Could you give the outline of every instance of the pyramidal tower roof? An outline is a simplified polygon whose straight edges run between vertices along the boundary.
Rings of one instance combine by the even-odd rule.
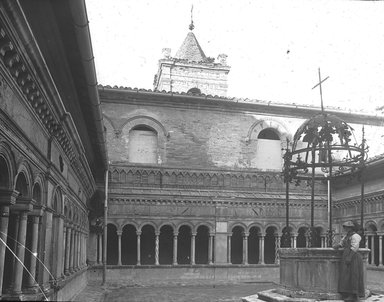
[[[197,40],[196,37],[192,31],[194,28],[193,21],[191,21],[191,23],[189,27],[190,31],[187,35],[185,39],[175,56],[175,58],[180,59],[186,59],[184,60],[199,62],[208,60]]]

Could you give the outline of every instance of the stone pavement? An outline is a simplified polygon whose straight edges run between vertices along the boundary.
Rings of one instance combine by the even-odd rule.
[[[99,282],[94,281],[89,283],[85,290],[75,297],[74,301],[85,302],[166,302],[241,302],[243,297],[254,298],[242,301],[258,301],[256,293],[262,291],[275,288],[276,284],[268,282],[264,283],[252,282],[212,283],[203,281],[198,281],[185,283],[179,282],[168,282],[161,284],[152,285],[146,284],[134,284],[126,285],[109,283],[107,287],[103,288]],[[361,301],[370,302],[384,302],[384,292],[378,290],[373,291],[374,295],[367,299]]]
[[[212,284],[202,282],[193,284],[177,283],[172,283],[152,286],[146,285],[135,285],[123,286],[115,284],[109,284],[106,289],[95,283],[89,284],[85,290],[75,297],[74,301],[89,302],[155,302],[237,302],[241,301],[241,297],[248,296],[263,290],[274,288],[276,285],[272,283],[229,283]]]

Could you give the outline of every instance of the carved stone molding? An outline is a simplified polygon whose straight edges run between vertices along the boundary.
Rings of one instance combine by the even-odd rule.
[[[73,166],[73,168],[79,176],[79,179],[88,192],[91,185],[86,182],[87,176],[74,149],[71,138],[67,131],[62,124],[61,118],[56,116],[48,98],[39,82],[35,77],[36,73],[32,71],[21,50],[17,48],[17,43],[14,42],[12,34],[8,33],[2,19],[0,19],[0,62],[9,73],[18,89],[38,118],[44,127],[52,137],[55,137],[57,141]],[[1,87],[0,92],[5,88]]]

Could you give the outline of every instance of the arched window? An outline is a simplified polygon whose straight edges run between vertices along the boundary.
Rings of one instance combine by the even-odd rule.
[[[273,128],[268,128],[261,131],[258,135],[257,145],[256,152],[256,167],[262,170],[281,170],[282,166],[282,157],[281,144],[279,135]]]
[[[145,125],[139,125],[133,128],[132,128],[129,134],[129,142],[128,146],[129,160],[132,163],[157,164],[157,151],[158,145],[157,132],[153,129]]]
[[[187,93],[190,94],[197,95],[201,94],[201,90],[198,88],[194,87],[194,88],[189,89]]]

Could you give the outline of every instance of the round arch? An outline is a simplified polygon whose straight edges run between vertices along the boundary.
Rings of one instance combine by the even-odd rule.
[[[162,222],[158,227],[158,231],[160,232],[162,227],[165,226],[170,226],[172,229],[174,234],[176,230],[177,230],[175,224],[171,222]]]
[[[246,225],[247,224],[245,224],[241,222],[235,222],[231,224],[228,229],[229,229],[230,232],[232,232],[235,227],[240,227],[242,228],[244,232],[248,229]]]
[[[51,208],[58,214],[62,214],[63,212],[63,205],[62,190],[60,186],[56,186],[53,191],[51,203]]]
[[[180,223],[176,226],[177,233],[178,232],[180,232],[180,228],[184,226],[188,226],[190,229],[192,233],[194,230],[194,225],[192,223],[188,222],[182,222]]]
[[[43,179],[45,179],[44,178],[42,174],[38,174],[35,178],[32,190],[32,198],[40,205],[46,205],[46,201],[44,192],[46,191],[45,183]]]
[[[266,120],[259,120],[253,123],[249,129],[247,134],[246,141],[247,143],[251,142],[253,136],[257,138],[259,136],[260,132],[266,129],[272,129],[277,133],[280,138],[282,145],[286,147],[286,145],[287,137],[290,141],[292,137],[292,135],[290,135],[287,129],[282,123],[270,119]]]
[[[147,225],[149,225],[153,227],[155,232],[155,233],[159,231],[158,227],[154,222],[150,221],[147,221],[143,222],[139,225],[138,230],[141,231],[142,231],[142,228]]]
[[[197,226],[196,224],[192,230],[192,232],[197,233],[197,231],[200,226],[204,226],[208,228],[209,233],[212,233],[214,230],[214,228],[210,223],[206,222],[200,222],[202,223],[198,223]]]
[[[281,230],[279,226],[275,223],[268,223],[264,226],[263,233],[266,234],[268,228],[269,229],[274,229],[276,234],[281,232]]]
[[[248,232],[252,229],[250,228],[254,228],[254,227],[258,229],[260,230],[258,231],[262,232],[263,228],[263,225],[259,223],[255,222],[253,223],[252,223],[247,227],[246,231]]]
[[[32,181],[32,172],[28,163],[24,160],[22,160],[19,164],[17,171],[17,175],[15,177],[15,188],[17,191],[17,186],[22,184],[20,182],[18,183],[18,181],[22,181],[24,182],[25,180],[25,184],[21,185],[24,186],[25,185],[24,191],[20,192],[23,196],[24,197],[28,197],[28,198],[32,196],[32,185],[31,187]],[[22,177],[25,179],[23,180],[18,177]]]
[[[14,188],[14,180],[16,176],[15,177],[16,166],[13,153],[12,152],[10,147],[4,142],[0,142],[0,186],[4,186],[6,188],[10,189]]]
[[[131,129],[139,125],[146,125],[154,129],[158,134],[162,134],[163,137],[167,137],[168,133],[165,128],[163,124],[153,117],[152,117],[148,115],[137,115],[132,117],[131,117],[124,121],[122,125],[120,126],[119,130],[122,130],[121,131],[125,128]]]
[[[139,230],[139,225],[134,221],[123,221],[121,224],[121,230],[123,230],[125,226],[130,225],[132,225],[138,232]]]

